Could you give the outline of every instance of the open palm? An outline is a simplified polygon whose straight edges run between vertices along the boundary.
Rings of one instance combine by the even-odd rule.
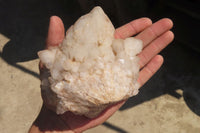
[[[159,69],[163,62],[163,57],[157,54],[164,48],[173,40],[174,36],[170,29],[172,28],[173,24],[171,20],[166,18],[160,20],[153,24],[150,19],[146,18],[140,18],[129,23],[121,27],[116,29],[115,34],[115,38],[125,38],[136,35],[135,37],[143,41],[143,48],[142,52],[138,55],[140,58],[140,69],[138,81],[141,86],[149,80],[158,69]],[[70,112],[66,112],[62,115],[58,115],[50,110],[44,105],[43,106],[41,111],[38,117],[31,128],[29,132],[67,132],[65,133],[72,132],[77,132],[75,133],[81,132],[98,125],[102,123],[106,120],[123,105],[127,101],[121,101],[109,107],[101,113],[98,117],[91,119],[84,116],[77,116]],[[51,46],[56,46],[60,44],[63,40],[65,35],[65,31],[63,23],[61,19],[56,16],[50,18],[50,22],[47,40],[47,48]],[[40,65],[40,69],[42,70],[42,65]]]

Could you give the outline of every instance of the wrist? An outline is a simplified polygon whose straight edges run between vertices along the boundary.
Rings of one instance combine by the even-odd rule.
[[[74,133],[58,115],[54,112],[48,109],[44,106],[43,106],[40,112],[40,113],[37,118],[33,123],[29,131],[29,133],[47,133],[45,132],[52,133],[50,132],[57,133]]]

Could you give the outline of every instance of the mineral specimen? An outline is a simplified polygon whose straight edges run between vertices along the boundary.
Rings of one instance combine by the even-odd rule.
[[[78,115],[84,115],[91,118],[95,117],[108,106],[121,100],[126,99],[138,93],[139,84],[137,82],[139,70],[139,65],[138,63],[139,59],[136,55],[142,50],[142,41],[132,37],[124,39],[115,39],[114,36],[115,29],[111,22],[100,7],[95,7],[91,12],[79,18],[68,30],[65,38],[59,46],[50,48],[39,52],[38,54],[41,61],[44,65],[46,69],[42,76],[41,82],[42,94],[44,101],[58,114],[62,114],[67,111],[70,111]]]

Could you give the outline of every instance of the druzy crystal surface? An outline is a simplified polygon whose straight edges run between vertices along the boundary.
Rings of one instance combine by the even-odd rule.
[[[70,111],[78,115],[84,115],[91,118],[95,117],[108,106],[119,101],[126,99],[138,93],[139,85],[137,82],[139,71],[139,65],[138,63],[139,59],[136,55],[142,50],[142,41],[131,37],[124,39],[115,39],[114,36],[115,29],[111,22],[100,7],[95,7],[91,12],[81,17],[70,27],[66,33],[66,36],[62,43],[58,46],[49,48],[38,53],[40,59],[45,68],[44,72],[41,75],[41,81],[42,95],[45,103],[53,109],[58,114],[62,114],[67,111]]]

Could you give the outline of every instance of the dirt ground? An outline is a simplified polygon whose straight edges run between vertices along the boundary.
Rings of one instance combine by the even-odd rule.
[[[37,116],[42,105],[42,100],[40,94],[40,87],[37,52],[43,48],[47,31],[49,16],[56,14],[63,18],[66,28],[69,27],[80,14],[78,11],[71,15],[68,10],[60,9],[61,5],[57,3],[54,5],[52,1],[47,4],[38,0],[26,2],[22,0],[20,4],[14,1],[4,0],[0,0],[0,133],[26,133]],[[199,133],[200,131],[200,78],[200,54],[196,51],[195,51],[175,40],[174,42],[161,53],[165,57],[165,62],[163,66],[149,82],[140,89],[140,93],[136,96],[129,99],[125,105],[103,124],[84,133],[139,133],[143,132],[156,133]],[[36,6],[38,11],[34,11]],[[70,8],[70,10],[76,10]]]

